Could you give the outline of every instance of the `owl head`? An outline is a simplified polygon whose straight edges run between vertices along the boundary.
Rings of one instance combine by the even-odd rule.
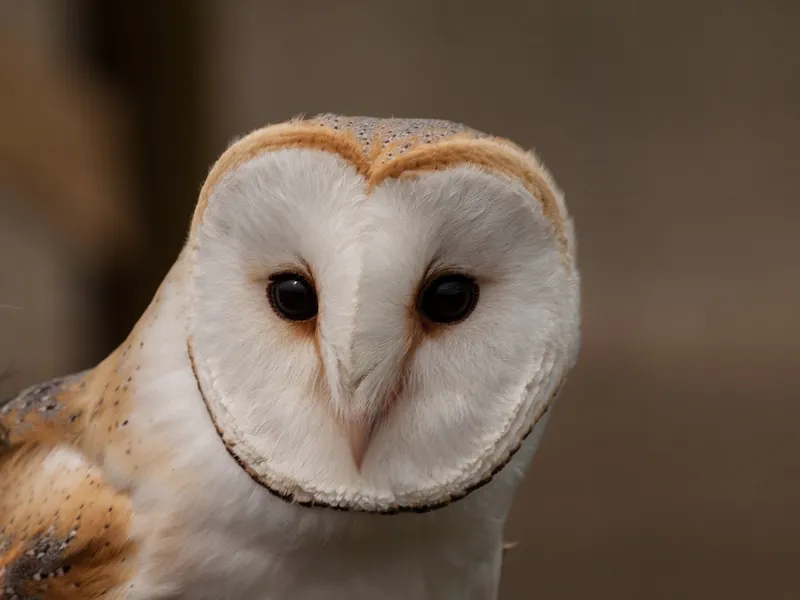
[[[226,448],[253,479],[277,495],[301,503],[368,512],[424,511],[446,505],[490,480],[510,460],[543,417],[575,359],[579,345],[579,285],[572,226],[560,192],[537,158],[509,142],[447,121],[357,118],[324,115],[263,128],[234,143],[212,168],[195,211],[188,244],[191,289],[189,351],[203,399]]]

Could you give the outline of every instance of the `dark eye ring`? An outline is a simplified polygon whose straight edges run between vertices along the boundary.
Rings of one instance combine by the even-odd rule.
[[[421,292],[418,299],[417,310],[427,320],[435,323],[446,324],[453,324],[465,320],[473,311],[477,304],[479,296],[479,287],[474,278],[461,274],[445,274],[430,281]]]
[[[313,284],[300,274],[292,272],[283,272],[270,276],[267,288],[267,294],[271,307],[280,317],[290,321],[307,321],[315,317],[318,312],[318,300]]]

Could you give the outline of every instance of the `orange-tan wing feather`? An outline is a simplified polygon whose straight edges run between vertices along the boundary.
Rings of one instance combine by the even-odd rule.
[[[134,549],[128,535],[132,513],[129,496],[108,485],[99,469],[84,458],[79,449],[86,393],[87,375],[82,373],[31,387],[0,406],[0,600],[62,600],[122,597],[118,590],[133,575]]]

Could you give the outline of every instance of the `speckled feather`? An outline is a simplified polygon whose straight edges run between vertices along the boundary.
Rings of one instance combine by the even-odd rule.
[[[439,119],[415,119],[363,117],[346,117],[334,114],[322,114],[310,120],[310,123],[352,136],[357,140],[363,153],[371,158],[372,164],[384,164],[406,153],[415,147],[432,144],[459,136],[463,139],[471,139],[488,138],[489,136],[461,124]]]
[[[0,598],[64,600],[81,598],[112,597],[109,593],[130,576],[133,563],[133,545],[128,537],[129,523],[132,515],[129,496],[116,490],[106,482],[100,469],[89,465],[71,445],[81,438],[80,420],[85,410],[84,398],[81,393],[85,387],[85,375],[76,375],[29,388],[0,409],[0,427],[5,431],[4,450],[0,457]]]
[[[129,536],[133,512],[128,490],[109,482],[103,467],[109,454],[115,455],[115,462],[136,472],[143,440],[130,434],[129,410],[144,342],[139,339],[139,325],[125,343],[94,369],[31,386],[0,406],[0,573],[0,599],[56,600],[121,597],[121,586],[129,581],[136,568],[136,545]],[[159,302],[157,297],[141,321],[145,322]]]

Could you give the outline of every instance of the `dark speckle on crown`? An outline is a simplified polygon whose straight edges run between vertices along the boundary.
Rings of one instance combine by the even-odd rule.
[[[354,117],[326,113],[306,119],[302,117],[254,131],[230,146],[213,167],[202,189],[193,220],[192,233],[201,222],[213,190],[226,173],[263,152],[279,149],[305,148],[337,154],[352,165],[366,180],[369,189],[405,175],[465,166],[487,170],[518,181],[541,203],[545,216],[553,222],[565,251],[569,249],[564,220],[554,183],[536,157],[509,140],[481,132],[459,123],[438,119],[422,119]]]
[[[400,156],[415,145],[433,143],[460,134],[475,138],[490,137],[462,124],[439,119],[389,118],[363,117],[347,117],[328,113],[313,117],[307,122],[340,131],[350,132],[361,145],[365,154],[374,155],[386,152],[385,159]]]

